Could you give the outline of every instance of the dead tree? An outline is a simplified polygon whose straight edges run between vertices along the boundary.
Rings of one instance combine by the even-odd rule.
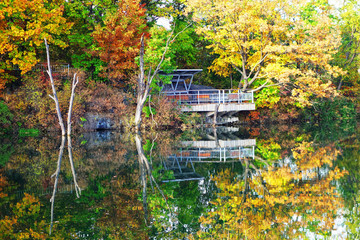
[[[52,74],[51,66],[50,61],[49,44],[48,46],[47,41],[45,37],[44,39],[46,48],[47,58],[47,62],[48,68],[47,72],[49,76],[51,84],[53,95],[53,96],[50,95],[48,96],[54,100],[57,114],[60,127],[61,128],[62,136],[65,136],[66,132],[64,122],[62,116],[58,98]],[[75,73],[73,78],[72,85],[71,95],[69,104],[69,108],[67,122],[67,135],[71,135],[71,117],[73,102],[75,94],[75,89],[78,83],[78,78]]]
[[[137,88],[137,105],[135,115],[135,131],[138,132],[141,126],[141,120],[142,122],[141,115],[142,111],[147,98],[151,90],[151,85],[160,69],[163,62],[165,58],[166,53],[168,50],[170,43],[174,41],[180,33],[181,34],[187,28],[191,25],[188,25],[178,33],[174,36],[174,29],[171,33],[166,42],[165,49],[158,64],[155,69],[153,73],[151,67],[149,69],[147,74],[145,73],[144,54],[144,34],[141,38],[140,53],[140,72],[138,77]]]

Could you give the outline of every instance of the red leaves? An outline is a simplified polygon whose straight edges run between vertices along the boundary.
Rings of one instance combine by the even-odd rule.
[[[101,60],[108,64],[103,70],[103,76],[108,78],[113,81],[117,81],[129,75],[135,69],[137,69],[137,65],[135,59],[139,52],[141,35],[145,33],[147,29],[145,15],[145,10],[138,0],[125,0],[119,2],[117,11],[114,14],[110,15],[105,19],[105,27],[97,26],[93,36],[99,48],[95,51],[94,55],[99,56]]]

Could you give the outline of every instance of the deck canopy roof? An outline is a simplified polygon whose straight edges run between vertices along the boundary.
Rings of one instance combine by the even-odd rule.
[[[170,84],[171,90],[169,91],[184,91],[184,90],[188,92],[190,89],[193,79],[194,75],[197,73],[202,72],[202,69],[178,69],[168,73],[166,73],[162,71],[159,71],[159,74],[165,76],[173,76]],[[189,85],[184,81],[188,79],[190,79]],[[184,87],[185,89],[182,88]]]

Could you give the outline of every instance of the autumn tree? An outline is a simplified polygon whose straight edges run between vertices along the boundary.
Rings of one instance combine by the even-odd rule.
[[[310,105],[313,97],[330,97],[336,95],[335,89],[331,83],[331,78],[343,73],[340,69],[329,64],[340,43],[339,31],[334,25],[331,16],[331,7],[322,1],[312,0],[314,1],[296,0],[290,4],[286,1],[280,0],[273,1],[247,0],[243,1],[237,0],[216,1],[204,0],[187,1],[188,10],[198,24],[197,32],[211,42],[210,47],[217,57],[214,61],[210,69],[220,75],[228,76],[235,71],[240,73],[239,88],[243,91],[258,91],[265,88],[281,88],[291,91],[291,95],[297,105],[302,106]]]
[[[359,89],[359,85],[360,77],[359,79],[360,49],[360,16],[359,12],[360,8],[360,4],[356,1],[351,0],[345,2],[344,6],[340,10],[340,17],[339,22],[341,33],[342,38],[341,45],[338,52],[336,54],[334,61],[334,63],[346,70],[348,74],[339,76],[339,79],[337,87],[338,90],[342,89],[344,83],[346,83],[345,89],[356,93],[356,89]],[[349,90],[349,87],[354,88]]]
[[[0,89],[4,87],[9,78],[8,70],[13,70],[16,66],[20,69],[22,74],[28,72],[35,64],[39,62],[40,57],[38,53],[43,46],[44,38],[47,38],[50,43],[56,46],[63,48],[67,46],[66,42],[62,40],[62,35],[69,33],[72,25],[63,16],[64,8],[60,1],[34,0],[15,0],[13,1],[5,1],[0,4],[0,58],[1,62],[0,67]]]
[[[70,21],[74,23],[71,33],[67,35],[67,40],[69,43],[68,51],[64,58],[71,62],[74,67],[86,70],[91,77],[96,78],[104,64],[99,58],[92,56],[92,52],[96,47],[96,43],[92,34],[95,30],[96,26],[100,25],[103,26],[105,18],[110,14],[116,12],[116,8],[117,4],[112,0],[93,1],[79,0],[73,0],[64,2],[64,14]]]
[[[104,21],[104,26],[98,25],[95,29],[93,36],[98,46],[98,47],[95,53],[106,65],[103,69],[103,76],[113,81],[117,81],[122,80],[136,69],[137,69],[137,65],[135,61],[135,57],[138,56],[140,47],[140,38],[147,31],[145,15],[145,10],[138,0],[125,0],[117,2],[118,7],[116,12],[108,15]]]
[[[291,160],[287,157],[282,160],[275,161],[271,164],[267,164],[261,161],[256,161],[248,159],[243,160],[244,171],[240,174],[232,173],[228,170],[223,171],[212,178],[218,189],[215,199],[211,202],[210,210],[199,219],[207,231],[197,233],[200,238],[205,238],[213,234],[220,238],[243,239],[258,239],[266,236],[266,239],[275,239],[303,237],[309,232],[318,235],[329,236],[335,224],[336,211],[344,206],[339,194],[335,188],[334,181],[338,181],[347,172],[332,165],[339,153],[333,146],[317,147],[311,142],[303,141],[293,148]]]

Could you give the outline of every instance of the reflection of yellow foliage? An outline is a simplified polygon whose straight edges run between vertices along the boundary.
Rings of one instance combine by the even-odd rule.
[[[38,199],[30,195],[25,193],[24,198],[13,207],[13,216],[6,216],[0,220],[0,239],[47,239],[44,229],[47,226],[44,220],[39,221],[33,220],[38,218],[40,207],[40,203]]]
[[[215,200],[212,201],[213,209],[199,219],[204,227],[209,226],[208,232],[198,232],[199,238],[205,238],[212,234],[216,234],[219,239],[223,238],[240,239],[246,238],[251,239],[258,239],[266,236],[266,239],[277,239],[281,237],[298,237],[304,235],[308,230],[318,234],[329,234],[334,225],[334,220],[336,216],[336,210],[342,208],[343,204],[331,183],[347,173],[331,166],[339,153],[333,146],[322,147],[314,150],[311,143],[303,143],[293,149],[294,159],[289,163],[283,162],[276,166],[272,166],[267,169],[257,170],[250,160],[245,161],[246,166],[242,176],[236,176],[227,169],[213,178],[219,191]]]

